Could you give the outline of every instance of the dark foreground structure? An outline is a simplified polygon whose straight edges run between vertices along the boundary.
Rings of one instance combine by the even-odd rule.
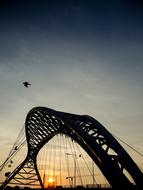
[[[87,188],[80,186],[78,186],[74,188],[65,188],[61,186],[57,186],[56,188],[52,188],[40,189],[33,189],[25,187],[26,188],[21,188],[18,186],[13,187],[13,188],[9,186],[8,186],[4,189],[7,190],[73,190],[71,189],[76,190],[93,190],[91,189],[102,190],[100,189],[105,190],[117,190],[121,188],[100,188],[102,187],[94,188]],[[130,188],[130,190],[135,190],[139,189],[135,186],[132,186],[132,188]],[[128,190],[128,189],[124,189],[127,190]]]
[[[139,190],[143,189],[143,174],[132,159],[124,149],[118,142],[98,121],[91,117],[87,115],[79,115],[67,113],[62,112],[43,107],[36,107],[31,110],[28,114],[25,123],[25,127],[28,150],[26,159],[12,172],[9,174],[4,182],[1,186],[1,189],[12,189],[6,186],[11,185],[11,180],[15,180],[15,184],[18,186],[26,184],[27,185],[34,185],[36,180],[38,185],[42,188],[44,187],[38,170],[36,161],[38,153],[42,147],[56,135],[59,134],[63,134],[68,136],[80,145],[88,154],[99,168],[110,184],[113,189],[134,189]],[[134,187],[133,185],[126,175],[125,176],[126,170],[132,178],[134,182]],[[76,189],[83,189],[83,187],[76,187]],[[61,187],[56,187],[56,189],[64,189]],[[18,187],[13,188],[18,190]],[[29,189],[28,187],[23,189]]]

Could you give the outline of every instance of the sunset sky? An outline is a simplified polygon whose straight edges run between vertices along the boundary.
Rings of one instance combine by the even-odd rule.
[[[25,121],[25,118],[29,110],[36,106],[43,106],[66,112],[81,114],[91,115],[104,125],[110,132],[127,142],[143,154],[143,8],[141,0],[64,0],[33,0],[25,0],[13,1],[4,0],[0,4],[0,109],[0,165],[4,161]],[[33,84],[29,89],[25,88],[21,83],[26,80]]]

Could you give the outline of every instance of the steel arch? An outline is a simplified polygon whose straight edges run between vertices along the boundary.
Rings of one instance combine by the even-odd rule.
[[[78,143],[89,155],[94,161],[100,169],[113,188],[126,188],[131,189],[132,185],[131,183],[123,171],[126,170],[130,175],[136,184],[137,188],[143,188],[143,174],[132,159],[124,149],[118,142],[98,121],[91,117],[86,115],[79,115],[56,111],[45,107],[36,107],[31,110],[28,114],[26,118],[25,124],[27,143],[28,147],[28,151],[26,159],[7,177],[1,188],[4,189],[10,182],[13,178],[16,182],[16,184],[21,185],[25,172],[28,176],[29,183],[25,183],[25,185],[33,184],[36,180],[43,189],[42,181],[37,168],[37,164],[36,160],[39,150],[52,138],[57,134],[61,133],[66,135],[70,137]]]

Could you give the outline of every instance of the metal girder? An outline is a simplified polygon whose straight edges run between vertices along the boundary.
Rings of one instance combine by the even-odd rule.
[[[143,189],[143,174],[132,159],[124,149],[118,142],[98,121],[91,117],[86,115],[79,115],[61,112],[53,110],[48,108],[42,107],[35,107],[28,113],[25,124],[28,149],[27,156],[23,163],[16,168],[6,179],[0,188],[4,189],[13,179],[17,180],[18,184],[23,183],[23,180],[25,173],[30,184],[32,181],[36,180],[43,189],[43,185],[38,171],[37,166],[36,158],[39,151],[47,142],[57,134],[64,134],[70,137],[78,143],[89,155],[97,165],[100,169],[103,174],[109,182],[113,188],[125,188],[132,189],[132,184],[128,178],[124,173],[124,170],[128,172],[134,181],[135,184],[138,189]],[[26,166],[31,169],[32,173],[26,170]],[[29,185],[26,182],[25,185]]]

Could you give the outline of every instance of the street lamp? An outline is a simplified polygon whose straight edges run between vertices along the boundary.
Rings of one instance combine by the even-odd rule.
[[[76,151],[73,155],[73,153],[64,153],[68,156],[74,156],[74,176],[73,177],[69,176],[69,177],[65,179],[71,179],[72,182],[73,180],[74,178],[74,187],[76,187],[76,175],[77,165],[76,160],[83,155],[79,154],[78,157],[77,156]]]

